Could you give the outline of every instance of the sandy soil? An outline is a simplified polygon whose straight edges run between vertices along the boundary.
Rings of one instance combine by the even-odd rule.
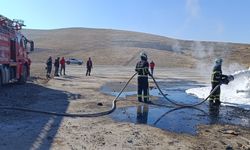
[[[137,32],[107,29],[73,28],[63,28],[65,29],[43,30],[21,30],[28,39],[32,39],[35,43],[35,53],[31,53],[33,60],[42,61],[47,59],[50,54],[53,57],[63,56],[66,58],[72,57],[87,60],[88,57],[92,57],[95,63],[101,65],[111,65],[115,64],[122,65],[133,65],[136,61],[139,51],[147,51],[150,60],[155,60],[156,66],[169,67],[196,67],[196,63],[208,64],[212,64],[215,59],[219,57],[224,58],[225,65],[228,64],[238,63],[246,67],[250,65],[249,54],[250,45],[248,44],[231,43],[215,42],[197,41],[181,40],[155,35]]]
[[[51,149],[55,150],[70,149],[162,149],[195,149],[199,150],[204,149],[216,149],[220,150],[232,147],[234,149],[250,149],[250,130],[239,126],[221,125],[208,125],[200,126],[198,135],[194,136],[183,134],[178,134],[169,132],[156,128],[139,124],[115,122],[108,116],[104,116],[93,118],[76,118],[52,116],[25,112],[0,110],[0,149],[29,149],[33,150],[40,149]],[[15,106],[59,112],[78,113],[82,113],[97,112],[107,110],[111,107],[111,103],[114,97],[100,93],[100,87],[107,82],[122,82],[127,81],[134,72],[134,67],[110,66],[95,66],[91,76],[87,78],[84,74],[86,70],[81,66],[67,66],[66,76],[51,79],[48,82],[44,79],[43,64],[33,64],[32,75],[31,81],[24,85],[10,84],[1,89],[0,98],[1,96],[1,105]],[[163,80],[173,78],[183,78],[189,80],[202,82],[206,83],[209,79],[198,74],[189,69],[176,69],[156,68],[155,75],[159,79]],[[118,102],[118,107],[137,105],[136,97],[129,97],[127,100]],[[136,84],[136,80],[133,80],[131,84]],[[103,106],[96,105],[101,102]]]

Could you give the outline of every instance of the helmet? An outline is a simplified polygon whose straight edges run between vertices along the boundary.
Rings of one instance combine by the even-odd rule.
[[[223,61],[223,59],[221,58],[219,58],[215,60],[215,64],[217,65],[221,65]]]
[[[145,52],[141,52],[140,55],[141,58],[147,59],[147,54]]]

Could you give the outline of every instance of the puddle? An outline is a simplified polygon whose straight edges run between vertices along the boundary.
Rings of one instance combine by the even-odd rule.
[[[181,108],[177,109],[172,107],[159,106],[162,105],[172,105],[164,99],[162,95],[159,94],[158,90],[152,87],[150,91],[150,95],[157,96],[159,99],[153,102],[160,105],[147,104],[142,103],[138,106],[134,106],[121,108],[115,110],[110,116],[113,120],[124,122],[130,122],[138,124],[145,124],[165,130],[177,133],[185,133],[193,135],[197,134],[197,126],[204,124],[229,124],[238,125],[250,128],[250,111],[244,110],[238,108],[226,106],[221,106],[218,108],[214,107],[209,109],[207,102],[195,108]],[[171,85],[166,82],[161,82],[160,85],[164,90],[164,92],[169,93],[168,98],[178,101],[178,103],[184,103],[189,104],[198,102],[202,100],[191,95],[187,95],[185,91],[186,89],[194,87],[201,86],[201,85],[195,82],[181,81],[171,81]],[[136,86],[131,86],[123,95],[124,97],[136,94]],[[116,96],[115,95],[119,92],[114,92],[107,90],[113,88],[105,85],[102,88],[106,90],[104,93]],[[109,83],[109,85],[116,86],[116,89],[120,83]],[[185,86],[181,85],[185,84]]]
[[[177,79],[175,81],[171,81],[165,82],[162,81],[158,82],[163,92],[164,93],[168,94],[168,98],[176,100],[181,103],[190,104],[195,103],[200,101],[199,99],[185,93],[185,90],[189,88],[198,87],[196,86],[201,87],[202,85],[196,82]],[[120,91],[126,83],[124,82],[109,82],[105,84],[100,88],[100,90],[101,92],[109,95],[116,96],[118,95]],[[137,95],[137,85],[129,84],[122,94],[121,94],[119,98],[121,99],[125,99],[128,96],[133,96]],[[156,87],[154,86],[150,86],[149,89],[150,96],[160,97],[163,98],[163,97]],[[181,84],[182,82],[182,86]]]
[[[169,131],[177,133],[185,133],[193,135],[197,134],[197,125],[208,124],[228,124],[239,125],[250,128],[250,120],[246,113],[250,112],[243,113],[239,112],[241,114],[235,114],[235,108],[229,107],[221,107],[218,109],[214,108],[209,110],[207,106],[202,108],[193,108],[189,107],[176,109],[174,108],[160,107],[152,105],[142,104],[143,105],[121,108],[117,109],[115,112],[110,115],[114,120],[119,121],[126,122],[130,122],[138,124],[146,124]]]
[[[124,82],[109,82],[107,83],[101,87],[100,91],[103,93],[114,96],[117,96],[122,88],[124,87],[126,83]],[[137,94],[136,89],[137,91],[137,86],[132,84],[129,84],[122,94],[121,94],[119,98],[123,98],[122,99],[126,98],[126,96],[136,95]]]

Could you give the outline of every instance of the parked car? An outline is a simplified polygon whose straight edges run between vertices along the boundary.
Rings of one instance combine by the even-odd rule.
[[[75,64],[82,65],[83,63],[83,61],[79,59],[74,58],[70,58],[66,60],[66,64],[69,64],[67,65],[71,64]]]

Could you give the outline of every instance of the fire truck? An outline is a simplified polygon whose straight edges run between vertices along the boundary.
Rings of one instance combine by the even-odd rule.
[[[11,20],[4,16],[0,15],[0,87],[4,84],[12,83],[13,82],[26,83],[28,76],[29,78],[31,61],[28,57],[28,54],[34,50],[34,43],[32,40],[28,40],[24,35],[22,35],[20,31],[24,25],[24,22],[21,20]]]

